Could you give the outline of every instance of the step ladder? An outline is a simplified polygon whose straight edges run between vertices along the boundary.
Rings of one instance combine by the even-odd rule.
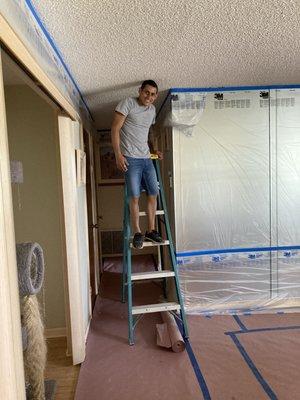
[[[134,345],[134,330],[139,320],[145,314],[166,311],[170,311],[182,322],[183,336],[188,339],[188,331],[182,297],[180,289],[177,266],[174,248],[171,235],[171,230],[169,221],[159,165],[158,159],[154,155],[153,160],[159,184],[158,207],[156,215],[158,226],[158,231],[161,233],[162,224],[164,223],[167,239],[160,243],[144,242],[144,247],[149,246],[156,246],[158,249],[158,271],[153,271],[136,273],[132,273],[132,262],[131,257],[132,241],[130,223],[130,219],[129,198],[126,184],[125,183],[124,204],[123,234],[124,232],[123,250],[122,302],[126,302],[126,295],[127,293],[128,311],[129,344]],[[163,289],[165,299],[166,297],[166,282],[168,278],[174,280],[177,298],[177,302],[168,302],[153,304],[133,306],[132,292],[133,284],[142,280],[159,280],[163,279]],[[171,270],[164,270],[162,252],[162,246],[168,246],[168,254],[170,258]],[[140,217],[147,216],[146,212],[139,212]]]

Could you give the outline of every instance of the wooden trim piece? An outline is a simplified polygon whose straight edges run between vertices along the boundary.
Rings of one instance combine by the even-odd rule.
[[[0,53],[0,155],[0,238],[0,258],[1,262],[0,273],[0,375],[1,398],[8,400],[25,400],[25,386],[21,334],[21,327],[17,272],[15,242],[13,211],[9,161],[9,153],[7,136],[6,115],[2,72],[1,51]]]
[[[89,258],[89,247],[88,242],[89,244],[88,229],[88,214],[87,205],[86,186],[85,188],[84,205],[83,204],[84,211],[84,215],[85,225],[87,228],[86,230],[85,241],[87,248],[87,252]],[[80,148],[83,152],[84,150],[83,126],[81,121],[77,123],[79,123],[79,130]],[[89,284],[89,293],[91,289],[90,286],[90,261],[88,258],[88,267],[86,271],[87,275],[87,281]],[[92,315],[92,306],[91,295],[89,295],[89,319],[91,319]],[[80,244],[83,246],[84,244],[85,243]]]
[[[59,208],[60,214],[59,214],[61,229],[61,240],[63,260],[62,264],[63,268],[64,299],[65,317],[66,330],[67,344],[67,354],[72,356],[72,348],[71,325],[70,320],[69,297],[68,279],[67,272],[67,265],[66,242],[65,229],[63,196],[62,183],[61,162],[60,157],[59,134],[59,130],[58,123],[59,111],[56,115],[55,130],[55,142],[57,158],[57,174],[59,181],[58,189],[59,191],[60,206]]]
[[[80,363],[85,359],[85,331],[83,319],[83,311],[81,293],[80,268],[79,260],[77,216],[78,208],[76,187],[77,189],[76,176],[74,140],[73,123],[70,118],[63,116],[59,116],[58,119],[61,165],[63,193],[64,213],[66,244],[67,270],[65,274],[68,278],[68,288],[71,330],[73,365]]]
[[[29,52],[24,44],[11,27],[2,15],[0,13],[0,39],[7,47],[12,53],[24,66],[40,83],[51,95],[73,120],[80,120],[80,117],[77,112],[74,108],[65,98],[60,92],[42,69],[35,60]]]
[[[94,168],[94,162],[92,140],[92,135],[88,131],[84,129],[84,146],[86,154],[87,169],[86,170],[86,194],[87,200],[88,222],[89,248],[90,274],[90,285],[91,295],[92,309],[93,309],[98,291],[98,281],[99,283],[98,275],[99,267],[98,244],[98,235],[96,227],[97,225],[97,212],[95,187]]]

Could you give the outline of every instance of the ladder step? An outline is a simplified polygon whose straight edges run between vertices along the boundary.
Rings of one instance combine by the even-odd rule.
[[[155,214],[156,215],[163,215],[165,214],[164,211],[165,210],[157,210]],[[139,216],[146,216],[147,214],[148,213],[144,211],[140,211],[142,212],[139,212]]]
[[[148,279],[155,279],[160,278],[171,277],[175,276],[175,275],[174,271],[148,271],[150,272],[145,272],[135,273],[131,274],[131,277],[132,281]]]
[[[165,303],[151,304],[147,305],[137,306],[132,307],[132,314],[135,315],[139,314],[152,313],[166,311],[171,311],[180,310],[180,304],[173,302],[169,302]]]
[[[164,240],[163,242],[159,243],[148,241],[144,241],[143,243],[143,247],[159,246],[162,245],[169,245],[169,240]],[[130,247],[133,248],[132,242],[131,244],[130,242]]]

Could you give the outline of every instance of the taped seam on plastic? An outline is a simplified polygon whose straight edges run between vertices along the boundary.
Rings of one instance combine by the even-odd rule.
[[[293,89],[300,88],[300,84],[296,84],[294,85],[279,85],[257,86],[246,86],[218,87],[213,87],[191,88],[171,88],[170,91],[171,94],[175,93],[194,92],[200,92],[207,91],[205,92],[224,91],[232,91],[253,90],[259,90],[263,89],[267,90],[276,89]]]
[[[279,331],[298,330],[300,329],[300,326],[296,326],[298,325],[294,326],[278,327],[260,328],[250,329],[238,331],[225,332],[226,336],[227,335],[235,334],[234,335],[249,333],[266,332]]]
[[[204,255],[225,253],[237,253],[258,252],[272,251],[291,250],[298,250],[300,249],[300,245],[296,245],[294,246],[277,246],[267,247],[245,248],[231,248],[223,249],[201,250],[197,250],[188,252],[180,252],[176,253],[176,257],[184,257],[189,256]]]

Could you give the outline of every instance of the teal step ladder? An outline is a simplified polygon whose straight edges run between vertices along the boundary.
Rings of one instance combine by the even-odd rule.
[[[173,312],[176,317],[181,320],[182,324],[184,338],[188,338],[188,331],[178,275],[177,265],[174,248],[171,235],[171,230],[167,210],[165,197],[162,182],[158,159],[153,160],[159,184],[158,207],[156,214],[158,221],[158,228],[161,233],[161,224],[165,224],[165,230],[167,239],[160,243],[144,242],[144,247],[149,246],[158,246],[158,256],[159,262],[157,271],[153,271],[136,273],[132,273],[132,264],[131,255],[132,241],[130,223],[130,219],[129,198],[126,184],[125,183],[124,204],[124,209],[123,232],[124,233],[123,250],[122,302],[125,302],[127,292],[128,312],[129,344],[134,345],[134,330],[138,322],[143,315],[147,313],[152,313],[166,311]],[[163,279],[163,283],[164,297],[166,297],[166,282],[167,278],[174,279],[175,289],[176,287],[177,302],[168,302],[153,304],[133,306],[132,291],[134,282],[148,280],[159,280]],[[171,263],[171,270],[165,270],[163,265],[162,246],[168,246],[168,252]],[[147,216],[146,212],[140,212],[140,217]],[[176,313],[179,312],[180,318]],[[150,158],[156,158],[155,156]]]

